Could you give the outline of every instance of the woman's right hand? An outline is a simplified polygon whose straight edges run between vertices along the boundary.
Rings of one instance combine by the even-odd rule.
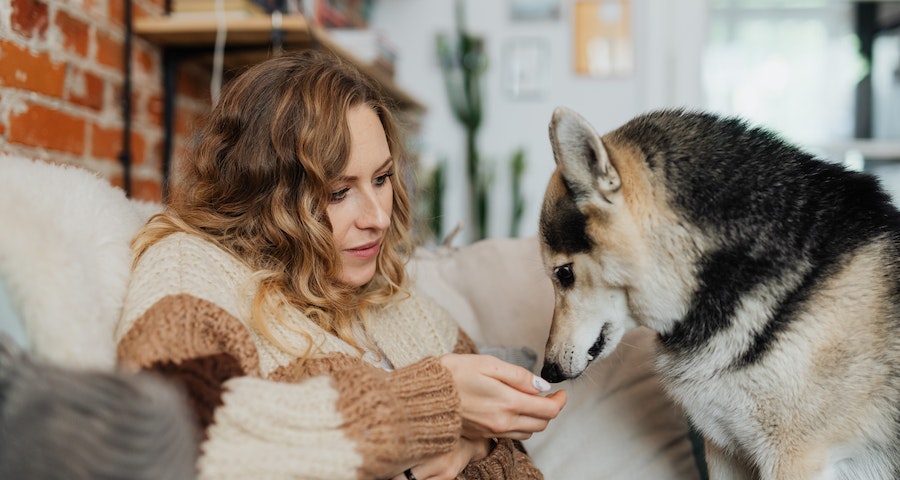
[[[447,354],[440,357],[441,364],[450,371],[461,400],[460,411],[463,421],[463,435],[473,438],[489,438],[502,437],[520,440],[529,439],[534,432],[544,431],[550,420],[556,417],[566,403],[566,391],[559,391],[545,396],[539,395],[551,388],[547,382],[526,369],[503,361],[490,355],[468,354]]]
[[[482,439],[472,440],[462,436],[451,451],[424,459],[418,464],[409,469],[414,479],[421,480],[451,480],[457,478],[469,463],[482,459],[490,453],[491,443],[488,439]],[[391,480],[405,480],[409,478],[403,473],[396,476]]]

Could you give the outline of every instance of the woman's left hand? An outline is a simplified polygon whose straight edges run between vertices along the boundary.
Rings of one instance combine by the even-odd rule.
[[[465,437],[461,437],[455,448],[447,453],[437,455],[427,458],[407,471],[412,473],[411,477],[402,472],[391,480],[406,480],[412,478],[419,480],[451,480],[456,478],[466,467],[470,463],[481,459],[488,455],[492,442],[488,439],[469,439]]]

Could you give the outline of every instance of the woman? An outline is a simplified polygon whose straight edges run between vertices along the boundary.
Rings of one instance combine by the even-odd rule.
[[[410,289],[404,279],[411,206],[402,180],[405,160],[390,111],[376,89],[354,69],[328,54],[312,51],[275,58],[251,68],[230,83],[200,132],[196,153],[173,190],[168,210],[152,218],[134,241],[136,259],[117,338],[120,364],[157,371],[185,386],[203,434],[198,470],[202,478],[428,479],[433,478],[542,478],[517,441],[545,428],[565,404],[565,392],[542,396],[548,385],[525,369],[476,353],[472,342],[434,302]]]

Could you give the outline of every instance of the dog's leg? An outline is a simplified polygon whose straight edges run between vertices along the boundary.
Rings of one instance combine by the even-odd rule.
[[[756,477],[754,470],[746,461],[736,455],[730,454],[718,446],[707,440],[705,443],[705,452],[709,476],[710,480],[754,480]]]

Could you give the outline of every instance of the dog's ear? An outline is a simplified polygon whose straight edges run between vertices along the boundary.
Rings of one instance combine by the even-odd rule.
[[[610,160],[607,152],[599,136],[591,125],[579,114],[565,107],[557,107],[553,113],[550,125],[550,138],[555,161],[566,183],[573,192],[578,202],[588,200],[595,195],[599,195],[604,202],[612,204],[616,203],[621,184],[620,177]]]

